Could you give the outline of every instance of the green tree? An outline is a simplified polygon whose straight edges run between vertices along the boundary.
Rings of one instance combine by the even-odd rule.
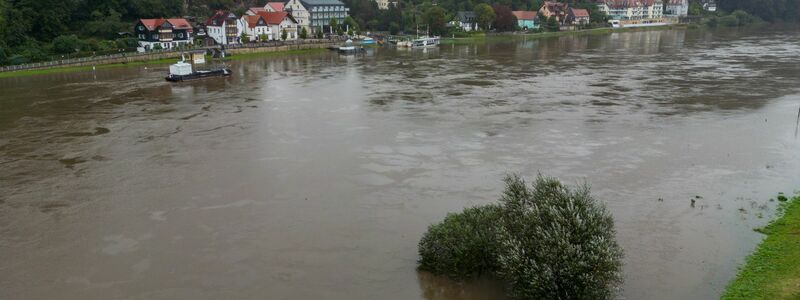
[[[433,6],[427,10],[424,16],[424,21],[429,27],[431,34],[437,35],[441,35],[445,33],[445,27],[447,22],[446,11],[442,8],[438,6]]]
[[[281,36],[281,40],[285,41],[287,38],[287,34],[288,36],[286,29],[284,29],[286,28],[282,29]]]
[[[307,39],[308,37],[308,33],[305,27],[302,27],[300,32],[299,37],[302,39]]]
[[[482,3],[475,6],[473,10],[474,10],[479,28],[482,30],[486,30],[490,29],[490,26],[494,21],[496,17],[494,9],[486,3]]]
[[[266,34],[261,34],[259,37],[260,42],[267,42],[269,39],[268,35]]]
[[[56,53],[63,54],[68,54],[77,52],[81,46],[81,42],[79,38],[75,35],[63,35],[56,37],[53,41],[53,49]]]
[[[334,31],[339,29],[339,27],[337,19],[334,18],[329,21],[329,26],[331,31]]]
[[[560,26],[558,21],[555,16],[550,16],[547,20],[545,26],[546,31],[556,32],[560,30]]]
[[[389,31],[391,35],[396,35],[399,33],[400,27],[398,23],[394,22],[391,22],[389,26]]]
[[[240,36],[240,42],[244,44],[245,43],[249,43],[250,41],[250,36],[247,34],[243,32]]]

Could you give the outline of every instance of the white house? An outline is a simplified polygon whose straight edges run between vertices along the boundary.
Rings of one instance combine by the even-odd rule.
[[[266,21],[262,15],[245,15],[241,18],[244,25],[243,32],[248,35],[251,41],[262,41],[260,37],[264,36],[268,38],[265,40],[271,40],[272,33],[271,30],[271,26],[268,25]]]
[[[300,26],[294,17],[287,12],[262,12],[257,15],[263,19],[265,24],[269,27],[268,40],[281,40],[281,35],[284,30],[287,34],[286,40],[297,40]]]
[[[469,31],[478,30],[477,21],[475,13],[471,11],[458,11],[457,14],[457,18],[453,22],[454,25],[458,26],[461,30],[465,31]]]
[[[598,9],[606,13],[611,20],[648,20],[661,19],[663,16],[663,0],[602,0],[598,5]]]
[[[237,44],[241,43],[240,37],[244,30],[244,24],[242,20],[236,17],[236,15],[230,12],[221,11],[217,11],[213,16],[206,21],[206,31],[207,35],[215,40],[219,44],[225,45],[232,44]]]
[[[292,16],[297,22],[300,27],[306,28],[307,32],[311,33],[311,29],[309,21],[310,19],[310,15],[307,9],[300,0],[290,0],[284,4],[284,11],[289,12]]]
[[[684,17],[688,15],[689,5],[689,0],[666,0],[666,5],[664,9],[664,14],[671,17]]]

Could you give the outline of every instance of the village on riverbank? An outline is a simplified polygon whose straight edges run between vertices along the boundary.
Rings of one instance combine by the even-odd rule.
[[[162,16],[155,18],[138,18],[133,25],[119,25],[117,31],[108,35],[117,37],[113,43],[103,43],[92,40],[83,40],[75,35],[62,35],[55,38],[49,51],[58,54],[52,57],[39,54],[10,54],[0,45],[0,72],[71,67],[93,67],[97,65],[119,64],[175,58],[182,51],[195,50],[248,48],[247,52],[274,52],[325,48],[337,45],[348,39],[353,39],[357,44],[366,39],[369,44],[388,45],[400,40],[431,36],[454,40],[506,34],[547,34],[607,29],[623,29],[683,25],[700,22],[699,14],[714,14],[717,10],[715,0],[704,0],[695,3],[689,0],[655,0],[633,1],[611,0],[575,1],[535,1],[529,4],[512,5],[483,3],[474,5],[471,10],[445,10],[446,5],[421,5],[408,9],[402,1],[377,0],[366,5],[355,3],[347,4],[339,0],[292,0],[285,2],[268,2],[262,6],[232,9],[224,6],[214,10],[207,16]]]

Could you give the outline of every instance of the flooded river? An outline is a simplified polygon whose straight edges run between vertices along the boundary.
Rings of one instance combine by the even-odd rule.
[[[263,57],[234,61],[232,77],[172,85],[162,80],[168,66],[131,67],[0,80],[0,299],[487,299],[499,297],[496,285],[485,282],[458,284],[416,271],[417,243],[428,225],[463,207],[496,202],[504,173],[516,172],[532,178],[538,171],[574,183],[589,181],[597,198],[606,203],[615,216],[619,240],[625,251],[625,280],[618,297],[629,299],[711,299],[717,297],[742,261],[762,238],[751,229],[763,225],[776,211],[772,196],[800,188],[800,143],[794,129],[800,103],[800,33],[794,30],[750,30],[732,31],[671,30],[543,39],[521,38],[443,46],[425,51],[371,50],[364,58],[343,57],[327,52],[297,56]]]

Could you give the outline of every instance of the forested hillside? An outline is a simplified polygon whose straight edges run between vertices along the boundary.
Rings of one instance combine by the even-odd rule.
[[[784,21],[795,22],[800,20],[800,0],[719,0],[719,7],[724,10],[729,12],[737,10],[742,10],[759,17],[764,20],[772,22],[777,21]]]

